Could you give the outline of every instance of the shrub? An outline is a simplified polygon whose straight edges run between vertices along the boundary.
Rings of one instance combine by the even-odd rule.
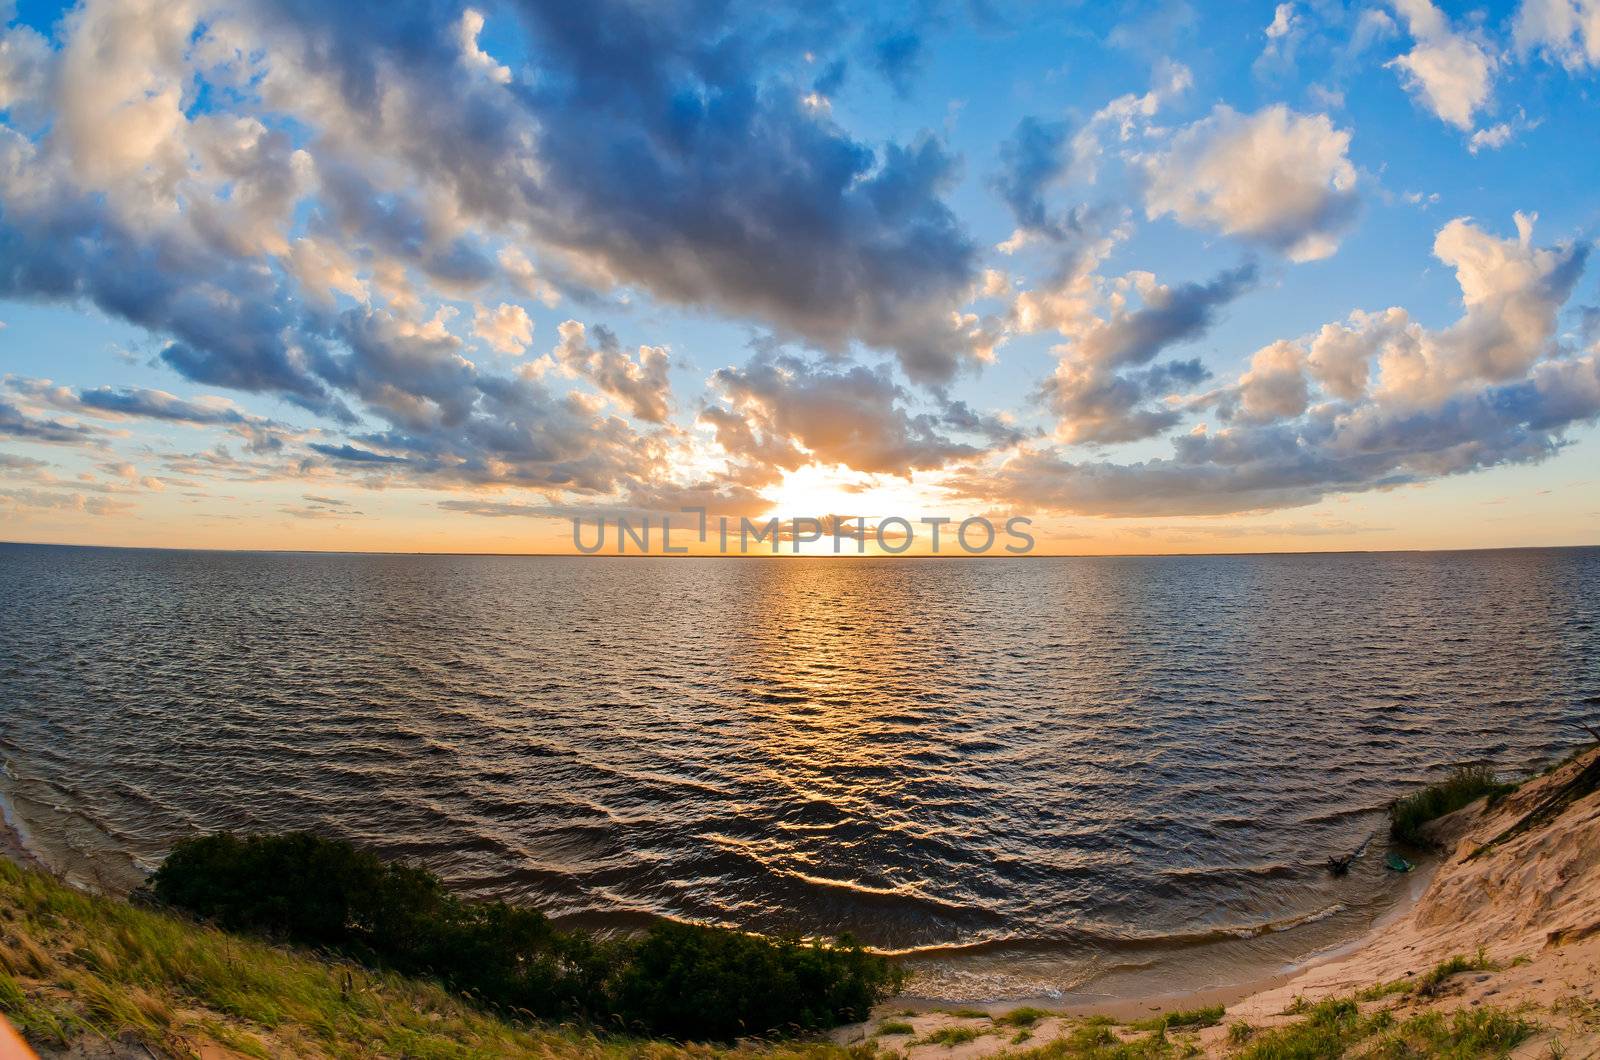
[[[770,940],[733,931],[676,924],[657,925],[630,951],[616,982],[615,1012],[627,1025],[676,1039],[707,1038],[726,1040],[746,1035],[817,1030],[868,1018],[873,1004],[899,987],[899,975],[884,959],[867,953],[846,936],[838,945]]]
[[[1483,766],[1460,767],[1442,781],[1419,790],[1395,802],[1390,809],[1392,838],[1398,842],[1415,846],[1427,845],[1421,830],[1422,826],[1428,822],[1465,807],[1481,797],[1502,795],[1514,789],[1514,785],[1500,783],[1491,768]]]
[[[488,1005],[545,1019],[577,1019],[681,1039],[717,1039],[815,1030],[866,1018],[872,1005],[900,987],[899,969],[847,939],[836,945],[765,939],[728,930],[669,924],[654,926],[640,939],[607,941],[557,929],[537,910],[457,897],[427,870],[386,861],[348,843],[298,832],[244,837],[225,833],[181,841],[151,879],[150,892],[160,901],[230,928],[333,951],[370,965],[433,978]]]

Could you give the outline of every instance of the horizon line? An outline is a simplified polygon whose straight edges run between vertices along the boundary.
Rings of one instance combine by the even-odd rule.
[[[1438,548],[1316,549],[1291,550],[1162,552],[979,554],[931,553],[916,554],[866,553],[811,554],[778,552],[741,554],[716,552],[692,554],[639,552],[615,553],[388,550],[362,549],[231,548],[198,546],[127,545],[109,544],[0,540],[0,547],[33,547],[242,554],[469,557],[500,558],[565,558],[583,560],[702,559],[727,560],[995,560],[1173,558],[1370,555],[1563,550],[1600,548],[1600,542],[1550,545],[1516,545]]]

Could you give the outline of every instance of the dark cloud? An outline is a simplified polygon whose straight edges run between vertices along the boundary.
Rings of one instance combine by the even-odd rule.
[[[915,29],[902,28],[885,33],[873,43],[872,52],[875,67],[902,98],[909,95],[913,78],[919,70],[923,51],[923,38]]]
[[[1136,308],[1119,307],[1107,319],[1093,318],[1066,336],[1069,342],[1056,372],[1040,386],[1038,396],[1058,419],[1058,435],[1070,442],[1115,443],[1135,441],[1165,432],[1181,420],[1186,411],[1178,404],[1151,405],[1158,398],[1199,385],[1209,374],[1198,360],[1177,361],[1145,367],[1165,349],[1200,337],[1212,324],[1220,308],[1253,287],[1257,270],[1248,264],[1221,273],[1209,281],[1166,287],[1145,281],[1140,290],[1141,304]]]
[[[1009,138],[1000,145],[1001,171],[994,177],[994,187],[1013,214],[1017,228],[1025,232],[1062,239],[1066,234],[1060,221],[1049,217],[1044,199],[1045,190],[1065,172],[1070,160],[1070,129],[1063,121],[1045,121],[1029,116],[1020,121]]]
[[[331,459],[342,462],[360,464],[407,464],[406,458],[379,453],[345,444],[337,445],[313,442],[308,444],[309,449]]]
[[[827,48],[848,21],[825,5],[775,9],[692,2],[648,6],[613,0],[576,9],[562,0],[523,0],[518,4],[539,69],[538,79],[492,95],[464,83],[449,27],[459,10],[441,5],[403,5],[402,11],[276,0],[275,33],[305,69],[332,80],[350,113],[340,121],[370,129],[371,149],[397,155],[435,186],[449,189],[462,206],[489,222],[525,225],[549,250],[570,255],[577,268],[645,287],[658,298],[766,321],[833,351],[855,341],[895,352],[915,380],[944,381],[970,360],[974,339],[949,320],[975,279],[976,248],[941,198],[955,176],[955,160],[931,137],[874,150],[804,104],[804,90],[783,71],[801,47]],[[415,87],[404,107],[378,91],[386,71],[403,66]],[[407,118],[404,128],[384,128],[378,99]]]
[[[90,444],[98,441],[98,432],[84,425],[65,424],[55,420],[37,419],[26,414],[15,405],[0,398],[0,434],[25,440],[61,444]]]

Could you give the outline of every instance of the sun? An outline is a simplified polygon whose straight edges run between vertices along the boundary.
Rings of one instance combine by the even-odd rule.
[[[808,465],[784,473],[782,482],[765,492],[772,504],[764,516],[784,519],[840,515],[874,520],[896,515],[913,520],[941,506],[935,493],[923,484],[902,477],[870,474],[839,467]]]

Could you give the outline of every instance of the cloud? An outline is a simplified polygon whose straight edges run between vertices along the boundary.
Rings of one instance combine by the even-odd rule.
[[[1469,140],[1469,151],[1474,154],[1484,149],[1497,150],[1509,142],[1513,134],[1513,130],[1510,124],[1502,122],[1496,125],[1475,131]]]
[[[1351,133],[1337,129],[1326,115],[1299,115],[1278,104],[1247,117],[1219,104],[1210,116],[1183,129],[1165,152],[1147,160],[1146,211],[1152,219],[1170,214],[1185,225],[1207,227],[1272,249],[1299,263],[1331,256],[1355,218],[1357,174],[1347,155]]]
[[[1309,389],[1304,371],[1305,355],[1295,343],[1280,340],[1262,348],[1253,355],[1249,369],[1239,379],[1240,421],[1250,423],[1268,423],[1294,418],[1305,412],[1309,401]]]
[[[1077,319],[1058,322],[1064,341],[1057,349],[1061,355],[1055,373],[1040,386],[1039,395],[1058,420],[1057,437],[1066,442],[1116,443],[1139,440],[1168,430],[1183,416],[1176,406],[1151,407],[1148,403],[1176,390],[1190,389],[1210,374],[1198,361],[1175,362],[1144,368],[1165,349],[1198,338],[1210,327],[1219,308],[1246,292],[1255,283],[1255,268],[1247,265],[1222,273],[1205,283],[1189,283],[1175,287],[1159,284],[1150,273],[1131,273],[1112,284],[1107,315],[1086,312]]]
[[[54,39],[8,30],[0,79],[8,104],[0,137],[0,298],[94,307],[150,333],[165,365],[194,383],[281,398],[339,425],[347,436],[303,449],[304,474],[342,465],[364,475],[443,485],[515,485],[581,494],[654,488],[676,446],[664,347],[570,349],[567,365],[633,417],[611,416],[587,393],[554,393],[535,371],[504,374],[463,355],[466,332],[507,350],[532,338],[513,302],[493,302],[492,286],[550,304],[562,293],[702,306],[840,355],[859,345],[893,354],[911,380],[937,387],[989,356],[996,334],[962,306],[977,290],[977,249],[944,201],[960,162],[934,134],[868,144],[799,101],[794,58],[808,45],[827,55],[844,39],[831,13],[718,7],[643,10],[618,2],[573,19],[570,4],[533,1],[499,11],[539,77],[521,81],[484,49],[484,18],[454,5],[339,5],[267,0],[215,9],[142,0],[87,0],[60,24]],[[72,396],[87,412],[255,428],[167,395],[83,391]],[[89,439],[93,431],[6,405],[6,432],[64,441]],[[441,296],[485,306],[467,323],[438,308]]]
[[[615,399],[636,418],[646,423],[662,423],[671,411],[671,397],[668,373],[670,358],[666,348],[658,346],[639,346],[636,358],[630,358],[622,349],[615,335],[601,324],[594,327],[596,344],[590,345],[586,327],[578,321],[568,320],[559,325],[560,344],[551,353],[557,363],[591,382],[603,393]]]
[[[1410,51],[1392,61],[1390,65],[1398,69],[1407,91],[1438,118],[1463,130],[1471,129],[1477,111],[1485,107],[1490,99],[1498,60],[1488,47],[1472,36],[1453,30],[1447,17],[1428,0],[1393,0],[1394,9],[1406,20],[1415,43]]]
[[[923,38],[916,30],[903,28],[886,33],[873,44],[872,51],[873,64],[902,98],[909,96],[911,79],[919,71],[923,50]]]
[[[1474,389],[1433,408],[1406,410],[1373,406],[1346,415],[1315,417],[1293,428],[1277,424],[1187,435],[1177,440],[1174,457],[1129,464],[1073,462],[1049,450],[1021,453],[993,473],[958,472],[946,485],[975,499],[1027,509],[1110,516],[1215,515],[1310,505],[1330,494],[1406,485],[1502,464],[1537,462],[1559,451],[1562,431],[1572,423],[1593,423],[1600,414],[1600,363],[1593,357],[1542,365],[1531,380]]]
[[[956,177],[956,161],[931,134],[875,148],[859,141],[804,102],[785,61],[810,40],[823,50],[838,32],[831,13],[719,5],[647,9],[612,0],[575,19],[564,1],[529,0],[515,7],[540,76],[537,86],[500,85],[469,77],[461,62],[460,36],[421,6],[371,32],[372,12],[359,5],[325,5],[279,0],[263,19],[269,50],[263,91],[279,108],[310,120],[330,140],[355,140],[368,154],[400,166],[462,216],[525,233],[545,255],[599,285],[634,284],[659,299],[768,323],[834,352],[856,342],[895,353],[914,380],[945,381],[975,358],[974,337],[951,321],[976,275],[976,248],[941,198]],[[895,46],[890,68],[902,70],[906,48]]]
[[[99,440],[98,432],[87,426],[31,417],[12,403],[0,399],[0,434],[29,441],[73,445],[96,444]]]
[[[1272,19],[1263,32],[1267,43],[1251,68],[1258,77],[1294,69],[1298,50],[1305,31],[1305,18],[1297,12],[1294,3],[1284,2],[1276,5]]]
[[[1018,436],[997,423],[976,416],[963,404],[947,406],[943,412],[910,413],[905,406],[909,396],[884,370],[858,365],[836,369],[789,355],[762,354],[744,366],[723,368],[712,375],[711,386],[721,393],[724,404],[707,407],[701,420],[713,428],[719,445],[734,459],[793,469],[806,462],[845,466],[862,472],[908,476],[913,471],[939,468],[983,455],[988,447],[956,441],[950,430],[983,432],[987,443],[1011,444]]]
[[[1174,440],[1172,456],[1137,462],[1075,461],[1051,447],[1021,447],[997,467],[956,471],[945,483],[959,494],[987,503],[1104,516],[1210,515],[1307,505],[1331,494],[1402,486],[1499,465],[1540,462],[1562,449],[1568,429],[1600,420],[1600,350],[1577,356],[1556,345],[1557,315],[1570,296],[1588,256],[1584,243],[1539,249],[1532,242],[1532,217],[1518,214],[1516,238],[1498,238],[1465,219],[1452,220],[1436,234],[1434,254],[1454,268],[1462,291],[1462,316],[1438,331],[1416,324],[1402,308],[1354,315],[1300,340],[1281,340],[1260,349],[1237,382],[1189,403],[1190,410],[1213,406],[1225,425],[1214,431],[1202,425]]]
[[[27,471],[33,471],[50,466],[48,462],[30,457],[4,453],[0,453],[0,468],[10,472]]]
[[[1523,0],[1515,19],[1513,33],[1514,45],[1519,55],[1538,54],[1574,72],[1600,65],[1600,0]]]
[[[1060,237],[1060,223],[1047,215],[1044,193],[1065,171],[1071,159],[1069,128],[1064,121],[1043,121],[1034,117],[1025,117],[1018,123],[1010,137],[999,146],[1001,170],[992,181],[996,190],[1011,211],[1019,231],[1031,234],[1044,234]]]
[[[120,515],[132,510],[134,506],[131,502],[113,500],[105,497],[87,496],[81,492],[60,492],[34,488],[0,489],[0,509],[18,510],[25,509],[79,512],[98,517]]]
[[[483,305],[475,307],[472,335],[482,339],[498,352],[510,355],[520,355],[532,341],[534,324],[522,306],[502,302],[495,310]]]

